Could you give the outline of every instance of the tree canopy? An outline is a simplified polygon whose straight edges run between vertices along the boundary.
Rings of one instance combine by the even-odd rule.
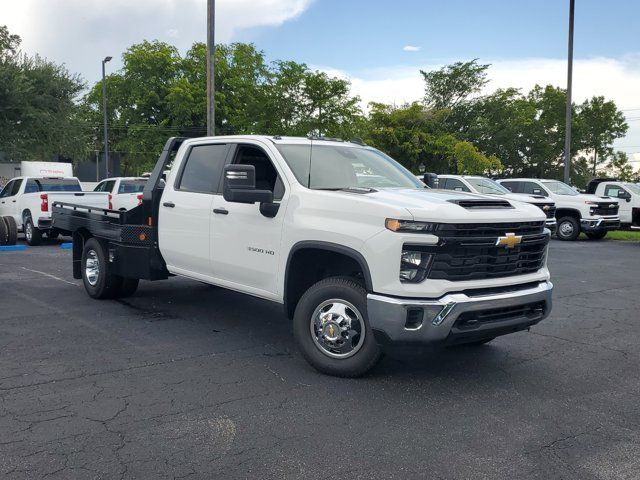
[[[474,59],[419,73],[424,81],[425,97],[402,106],[372,103],[363,112],[360,99],[351,93],[350,81],[308,68],[306,64],[290,60],[267,61],[266,55],[252,44],[234,43],[216,46],[215,106],[216,110],[215,134],[321,135],[349,139],[357,137],[386,152],[417,174],[423,165],[429,171],[444,173],[561,177],[564,152],[566,91],[551,85],[537,85],[527,93],[513,87],[489,91],[489,66]],[[152,166],[168,136],[205,136],[207,92],[205,43],[195,43],[184,54],[168,43],[153,40],[132,45],[122,54],[122,68],[106,77],[108,126],[111,150],[119,152],[125,174],[141,173]],[[103,151],[102,81],[95,82],[87,91],[82,80],[54,62],[20,53],[20,38],[0,26],[0,150],[14,160],[65,157],[81,161],[89,151]],[[575,184],[584,185],[599,167],[629,178],[633,170],[627,156],[613,150],[613,142],[627,133],[628,125],[614,102],[598,95],[573,106],[572,143],[572,176]]]

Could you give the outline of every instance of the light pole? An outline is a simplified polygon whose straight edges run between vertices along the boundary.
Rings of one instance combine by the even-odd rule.
[[[105,169],[106,175],[105,179],[109,177],[109,159],[108,136],[107,116],[106,97],[106,87],[105,64],[113,59],[111,56],[106,56],[102,61],[102,94],[104,122],[104,138],[105,160]]]
[[[215,0],[208,0],[207,5],[207,136],[214,136],[215,134],[215,74],[215,39],[214,35],[215,29]]]
[[[572,81],[573,59],[574,16],[575,0],[570,0],[569,25],[568,48],[568,62],[567,85],[567,92],[565,138],[565,144],[564,151],[565,155],[564,170],[564,183],[570,184],[571,143],[572,129]]]

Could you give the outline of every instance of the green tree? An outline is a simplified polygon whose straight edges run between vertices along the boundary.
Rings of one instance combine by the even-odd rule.
[[[634,182],[638,177],[638,172],[634,172],[633,168],[626,153],[622,151],[615,151],[605,160],[606,162],[605,173],[609,176],[614,177],[626,182]]]
[[[20,37],[10,34],[6,27],[0,27],[0,150],[6,153],[12,160],[48,160],[55,157],[76,159],[84,155],[86,148],[87,131],[81,119],[76,101],[85,85],[77,75],[70,74],[65,67],[36,56],[32,57],[19,52]]]
[[[589,150],[593,153],[592,168],[592,172],[595,177],[598,165],[607,161],[607,157],[613,156],[613,149],[612,145],[614,140],[624,136],[628,129],[623,113],[619,111],[613,101],[606,101],[603,96],[595,96],[581,104],[579,107],[579,118],[581,123],[582,135],[582,149]]]
[[[478,64],[478,59],[465,62],[457,62],[432,71],[426,72],[422,70],[420,72],[425,82],[425,95],[424,100],[426,105],[434,109],[450,109],[455,107],[466,100],[472,95],[479,93],[488,82],[487,77],[487,69],[491,66]]]
[[[440,173],[478,174],[498,172],[502,167],[497,157],[484,155],[472,143],[458,139],[443,128],[443,117],[447,113],[442,110],[430,110],[418,102],[401,107],[397,107],[376,103],[372,104],[369,119],[369,129],[365,136],[367,142],[389,154],[413,172],[417,172],[422,164],[429,171]]]

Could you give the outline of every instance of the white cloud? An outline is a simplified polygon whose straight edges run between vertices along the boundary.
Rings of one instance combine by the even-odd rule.
[[[71,71],[81,73],[89,82],[98,79],[100,68],[100,59],[107,55],[113,55],[114,61],[111,68],[116,69],[120,67],[119,59],[122,52],[132,44],[147,39],[156,39],[168,41],[183,51],[189,48],[193,41],[206,41],[206,0],[67,0],[63,1],[41,0],[0,0],[0,23],[8,25],[11,32],[20,35],[23,40],[22,49],[29,53],[37,52],[43,56],[65,63]],[[232,41],[241,31],[257,27],[276,27],[298,16],[306,10],[313,0],[216,0],[216,42],[221,43]]]
[[[407,45],[403,47],[403,51],[410,52],[416,52],[420,51],[421,47],[417,46]]]
[[[640,104],[640,54],[632,54],[618,58],[609,58],[601,57],[586,59],[574,60],[573,92],[573,101],[579,103],[595,95],[602,95],[615,101],[617,105],[629,119],[636,118],[628,121],[629,130],[625,138],[618,140],[615,145],[625,150],[633,160],[636,168],[640,166],[640,112]],[[424,83],[418,70],[428,70],[441,67],[441,64],[410,66],[405,65],[352,73],[328,68],[319,68],[327,73],[350,79],[352,84],[352,93],[361,96],[363,108],[371,101],[400,105],[407,102],[419,100],[424,96]],[[489,60],[481,59],[482,63],[492,63],[489,72],[490,82],[486,89],[486,93],[499,88],[515,87],[527,92],[536,84],[566,87],[566,61],[559,59],[533,58],[517,60]]]

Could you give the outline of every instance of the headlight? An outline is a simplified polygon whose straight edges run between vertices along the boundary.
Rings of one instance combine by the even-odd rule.
[[[408,283],[419,283],[425,280],[428,273],[433,255],[425,252],[409,250],[403,250],[401,255],[400,272],[399,277],[401,282]]]
[[[435,233],[438,224],[429,222],[425,222],[393,219],[387,218],[385,222],[386,228],[392,231],[397,232],[420,233]]]

